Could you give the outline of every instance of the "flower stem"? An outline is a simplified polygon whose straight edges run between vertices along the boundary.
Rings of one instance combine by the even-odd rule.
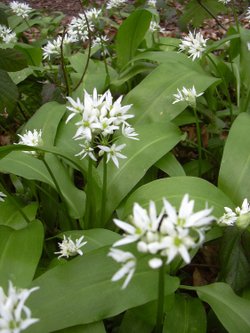
[[[105,218],[106,206],[107,182],[107,155],[108,154],[104,153],[103,160],[103,178],[102,195],[101,206],[100,219],[99,226],[105,225],[104,224]]]
[[[193,107],[194,113],[195,114],[196,130],[198,145],[198,162],[199,160],[198,167],[198,176],[201,177],[202,171],[202,145],[201,132],[200,127],[199,120],[197,112],[196,107]]]
[[[91,196],[92,186],[91,182],[92,178],[92,160],[89,156],[88,161],[88,166],[87,181],[86,198],[86,203],[85,220],[85,229],[87,229],[90,227],[91,213]]]
[[[164,278],[165,272],[165,266],[164,264],[159,268],[158,285],[158,298],[157,309],[156,320],[156,324],[155,328],[154,333],[162,333],[164,318],[164,291],[165,287],[164,282],[165,282]]]

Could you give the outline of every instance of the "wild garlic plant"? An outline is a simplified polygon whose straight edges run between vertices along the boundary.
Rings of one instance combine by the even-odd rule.
[[[89,162],[88,177],[88,187],[89,191],[92,172],[92,167],[93,163],[100,163],[101,158],[103,161],[103,178],[102,201],[100,220],[100,225],[105,215],[107,178],[107,162],[112,161],[118,169],[119,167],[119,159],[126,159],[126,156],[121,151],[126,147],[126,143],[116,144],[117,139],[122,136],[129,139],[138,140],[138,135],[128,121],[135,115],[127,113],[133,105],[121,105],[123,96],[114,101],[109,89],[103,94],[98,94],[95,87],[91,96],[86,90],[83,99],[78,98],[75,100],[71,97],[66,97],[70,105],[66,108],[71,112],[66,119],[66,124],[74,119],[76,127],[76,132],[73,139],[79,142],[80,152],[76,155],[82,159],[88,157]],[[87,214],[86,221],[86,226],[89,223]],[[87,198],[87,206],[89,203],[90,198]]]

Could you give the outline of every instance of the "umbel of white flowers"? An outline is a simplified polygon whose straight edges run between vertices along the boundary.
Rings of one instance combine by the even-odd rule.
[[[121,269],[112,277],[112,281],[116,281],[126,276],[122,288],[126,287],[134,274],[136,267],[136,255],[116,248],[131,243],[136,243],[137,251],[149,255],[148,265],[153,269],[157,269],[165,264],[169,264],[173,261],[175,257],[180,256],[188,264],[191,260],[189,251],[200,246],[205,241],[205,231],[209,229],[212,221],[216,219],[211,215],[213,208],[206,208],[197,212],[193,212],[195,203],[194,200],[189,200],[188,194],[185,194],[183,198],[178,212],[164,197],[163,204],[160,214],[157,214],[155,203],[150,201],[148,211],[135,202],[133,209],[133,214],[131,218],[131,224],[114,218],[114,221],[117,226],[124,231],[123,238],[114,243],[108,255],[122,265]]]
[[[179,51],[182,52],[187,52],[190,58],[191,57],[193,61],[196,59],[201,58],[206,48],[206,43],[207,39],[204,39],[201,33],[199,32],[195,34],[196,33],[189,32],[189,34],[183,38],[179,46]]]
[[[55,252],[55,254],[59,254],[58,259],[62,257],[66,257],[67,258],[78,255],[78,254],[82,256],[83,254],[81,247],[82,247],[88,242],[86,241],[83,242],[84,236],[82,236],[74,241],[72,240],[70,236],[68,237],[67,238],[64,234],[62,242],[59,242],[58,245],[61,251]]]
[[[236,207],[234,212],[232,209],[228,207],[224,207],[225,212],[223,216],[218,220],[218,224],[222,226],[232,226],[236,225],[239,227],[245,228],[249,226],[250,222],[250,205],[246,197],[243,201],[243,202],[241,207]]]
[[[4,25],[0,25],[0,41],[1,41],[7,44],[12,43],[16,43],[17,40],[16,33],[11,30],[11,29]]]
[[[10,7],[14,14],[23,18],[24,19],[26,19],[29,15],[32,10],[32,9],[27,3],[23,2],[12,1],[10,4]]]
[[[12,282],[9,282],[8,293],[6,295],[2,287],[0,287],[0,333],[18,333],[25,330],[30,326],[40,320],[31,317],[31,312],[29,308],[24,304],[32,292],[38,290],[40,287],[35,287],[31,289],[19,289],[13,286]]]
[[[21,144],[33,147],[41,146],[43,145],[42,134],[42,130],[39,130],[35,129],[32,131],[27,129],[23,135],[19,134],[18,135],[20,138],[18,144]],[[36,151],[24,151],[25,153],[35,155],[33,156],[37,156],[38,155]]]
[[[92,95],[88,94],[87,91],[84,91],[84,99],[83,103],[78,97],[75,101],[72,97],[66,97],[71,105],[66,108],[71,112],[67,118],[66,123],[70,121],[75,117],[77,118],[76,125],[77,129],[73,138],[81,143],[79,143],[82,150],[75,156],[81,156],[81,159],[89,156],[92,160],[97,161],[98,156],[101,156],[106,153],[107,155],[107,161],[112,160],[115,165],[119,168],[119,158],[126,159],[125,155],[121,154],[121,150],[127,145],[121,144],[117,146],[114,142],[117,137],[113,136],[118,133],[128,139],[138,140],[138,135],[133,128],[129,124],[127,120],[135,116],[128,113],[132,105],[121,105],[122,95],[114,102],[110,91],[108,90],[102,95],[98,94],[95,88]]]
[[[204,94],[204,92],[202,92],[198,94],[196,91],[195,87],[193,85],[193,87],[189,89],[190,88],[183,87],[181,90],[177,89],[177,94],[173,94],[174,99],[175,98],[172,104],[176,104],[176,103],[185,101],[186,103],[192,107],[196,107],[196,98]]]

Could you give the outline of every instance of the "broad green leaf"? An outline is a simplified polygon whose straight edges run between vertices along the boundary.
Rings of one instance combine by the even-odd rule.
[[[220,321],[229,333],[250,332],[250,301],[242,298],[236,295],[233,291],[230,286],[224,283],[215,283],[205,286],[193,288],[198,292],[199,298],[203,301],[208,303],[211,307]]]
[[[160,159],[155,165],[158,168],[163,171],[170,176],[185,176],[185,172],[183,168],[179,162],[176,158],[173,153],[170,152],[165,156]]]
[[[26,303],[31,308],[33,317],[41,319],[36,325],[27,330],[27,333],[33,333],[35,328],[35,333],[47,333],[68,327],[94,322],[117,315],[130,308],[144,304],[157,298],[157,273],[149,268],[147,261],[139,262],[137,269],[128,287],[124,290],[121,289],[122,281],[111,282],[111,278],[120,266],[107,256],[110,247],[105,247],[89,252],[82,256],[77,257],[63,265],[60,265],[50,270],[33,281],[32,285],[41,287]],[[178,288],[179,282],[178,278],[166,275],[165,290],[166,295],[172,293]]]
[[[225,206],[229,206],[232,204],[230,200],[222,191],[212,184],[200,178],[184,176],[186,177],[174,177],[161,179],[153,181],[135,190],[127,200],[121,215],[122,219],[126,217],[132,212],[134,202],[137,202],[144,207],[147,208],[150,200],[154,200],[159,209],[162,207],[162,198],[165,197],[170,203],[176,207],[179,207],[181,200],[186,193],[190,194],[190,198],[195,200],[195,210],[205,209],[206,202],[209,207],[213,207],[213,215],[218,218],[223,215]]]
[[[34,46],[29,44],[21,43],[17,43],[15,46],[16,49],[21,51],[26,57],[26,59],[28,63],[28,65],[35,66],[40,66],[42,61],[42,51],[41,47]],[[43,69],[42,67],[41,69]]]
[[[222,158],[218,181],[218,185],[221,190],[231,198],[234,203],[230,207],[233,209],[235,205],[241,205],[244,198],[250,198],[250,149],[249,151],[250,143],[250,137],[248,134],[250,126],[250,115],[246,114],[240,114],[234,122],[230,130],[225,146]]]
[[[191,23],[196,27],[200,26],[203,23],[204,19],[211,18],[209,12],[213,14],[215,17],[219,13],[226,11],[226,6],[216,0],[204,0],[200,1],[192,0],[187,3],[187,4],[184,10],[184,12],[179,21],[182,27],[187,27],[189,23]]]
[[[10,77],[15,84],[18,84],[23,81],[29,76],[32,74],[33,74],[33,69],[30,67],[28,67],[16,72],[10,72],[8,73]]]
[[[118,68],[122,68],[132,59],[136,52],[138,47],[142,41],[149,27],[151,21],[152,15],[148,10],[142,9],[138,9],[131,14],[122,24],[119,28],[116,38],[117,63]]]
[[[11,227],[13,229],[17,229],[15,230],[21,229],[27,226],[27,222],[23,216],[20,212],[21,209],[23,212],[27,217],[30,221],[34,220],[36,215],[37,209],[38,207],[36,203],[32,203],[26,206],[24,206],[18,202],[16,202],[14,197],[11,201],[8,195],[4,202],[1,203],[0,225],[3,225]]]
[[[166,120],[173,119],[181,113],[187,106],[185,102],[173,104],[174,99],[173,94],[177,93],[177,89],[182,89],[182,87],[190,88],[194,85],[198,93],[206,90],[211,85],[219,81],[218,79],[196,70],[193,67],[179,61],[171,57],[168,63],[160,65],[147,76],[144,80],[128,93],[124,99],[124,104],[133,104],[133,112],[135,115],[133,122],[138,124],[141,123],[156,121],[161,122]]]
[[[119,204],[124,198],[134,187],[145,174],[148,169],[157,161],[168,152],[181,140],[182,136],[177,127],[170,123],[165,124],[155,123],[137,126],[135,131],[139,133],[139,141],[130,140],[126,140],[127,145],[124,149],[123,153],[128,157],[124,160],[120,160],[120,164],[119,168],[110,163],[108,166],[108,174],[107,197],[108,199],[106,207],[106,220],[111,216],[113,211],[117,208]]]
[[[219,280],[227,283],[236,291],[240,291],[249,284],[250,280],[250,265],[248,260],[245,254],[242,244],[242,230],[237,227],[228,227],[225,231],[220,243],[220,263],[221,269],[219,275]]]
[[[3,70],[0,70],[0,78],[1,76],[0,85],[0,113],[8,112],[6,113],[10,114],[12,114],[11,113],[15,107],[17,99],[18,99],[18,89],[17,87],[11,79],[7,72]]]
[[[25,56],[20,51],[13,49],[0,49],[0,69],[4,70],[8,72],[14,72],[19,71],[27,67],[27,62]]]
[[[35,220],[24,228],[19,230],[15,230],[6,226],[0,226],[0,285],[6,287],[7,287],[9,279],[15,285],[21,287],[25,287],[29,285],[33,279],[42,251],[44,231],[42,223],[37,220]]]
[[[71,327],[57,331],[53,332],[56,333],[106,333],[106,331],[104,325],[102,321],[97,322],[88,324]]]
[[[206,333],[206,313],[204,307],[202,303],[199,299],[190,297],[189,295],[176,294],[174,303],[171,311],[167,312],[166,315],[163,329],[163,333]]]
[[[48,153],[45,156],[46,161],[48,164],[51,171],[55,178],[56,182],[59,187],[69,211],[70,217],[77,219],[83,217],[85,208],[85,199],[86,197],[85,192],[75,187],[74,183],[70,176],[67,168],[63,164],[58,157],[52,154]],[[53,187],[57,189],[54,183]]]
[[[56,135],[57,128],[66,110],[65,105],[60,104],[56,102],[48,102],[38,109],[25,125],[24,130],[31,130],[35,129],[39,130],[42,129],[42,138],[45,145],[49,145],[53,146]]]

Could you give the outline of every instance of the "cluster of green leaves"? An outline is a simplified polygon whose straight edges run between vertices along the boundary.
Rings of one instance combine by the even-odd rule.
[[[51,333],[105,332],[109,326],[119,332],[152,332],[155,322],[157,287],[155,272],[148,267],[146,260],[142,259],[131,283],[124,291],[119,282],[112,283],[111,278],[118,266],[107,256],[110,247],[120,236],[111,221],[115,215],[124,220],[130,215],[134,201],[147,208],[149,200],[154,200],[159,209],[164,196],[177,208],[186,192],[195,200],[196,209],[213,206],[213,215],[218,219],[224,212],[224,207],[240,206],[244,198],[250,198],[249,174],[250,170],[249,134],[250,122],[249,81],[250,75],[248,43],[250,39],[249,30],[232,26],[220,41],[211,41],[201,61],[193,61],[184,54],[178,52],[179,38],[157,37],[149,29],[151,19],[158,19],[157,11],[137,1],[137,8],[130,12],[121,12],[123,20],[116,33],[111,54],[104,59],[93,52],[89,59],[87,50],[82,47],[67,57],[64,63],[53,64],[54,77],[42,57],[41,46],[45,44],[46,34],[54,34],[62,15],[51,17],[34,10],[28,22],[39,31],[39,36],[30,42],[25,31],[31,31],[19,18],[7,15],[8,11],[3,5],[0,19],[17,33],[20,41],[11,47],[0,47],[0,109],[7,112],[12,121],[22,111],[28,119],[20,130],[42,129],[44,146],[38,148],[13,145],[0,147],[1,191],[8,195],[5,201],[0,203],[0,285],[6,288],[9,280],[21,287],[40,286],[39,290],[32,295],[27,303],[38,322],[26,332]],[[219,244],[220,260],[217,282],[202,286],[182,286],[182,276],[179,271],[182,263],[175,261],[170,273],[165,276],[165,300],[166,318],[162,332],[186,332],[227,331],[231,333],[248,332],[250,328],[249,312],[250,308],[249,288],[250,280],[249,231],[231,227],[225,230],[215,225],[207,235],[207,242]],[[123,104],[133,104],[133,125],[139,135],[140,141],[120,139],[119,144],[126,143],[127,159],[120,161],[120,168],[107,164],[107,197],[105,215],[100,223],[102,186],[102,163],[92,170],[92,178],[88,180],[88,162],[75,156],[79,151],[78,143],[72,139],[76,129],[72,123],[66,124],[67,112],[65,98],[66,87],[62,69],[67,72],[73,98],[81,97],[85,88],[90,94],[95,86],[101,94],[109,87],[114,94],[126,94]],[[197,105],[201,125],[209,140],[203,148],[202,172],[203,178],[198,177],[198,164],[195,141],[185,135],[181,129],[191,128],[195,121],[194,113],[183,103],[172,104],[177,89],[194,86],[198,92],[204,92]],[[63,234],[75,239],[83,235],[88,242],[84,248],[84,255],[68,260],[58,260],[54,253]],[[181,20],[184,25],[192,18],[203,17],[192,14],[202,7],[195,1],[190,1]],[[86,230],[86,193],[91,183],[91,223]],[[198,1],[203,3],[215,15],[226,8],[215,1]],[[35,150],[43,154],[43,160],[22,151]],[[86,68],[88,63],[86,74],[78,88],[74,90]],[[207,314],[203,302],[209,305]],[[194,26],[202,22],[195,19]]]

